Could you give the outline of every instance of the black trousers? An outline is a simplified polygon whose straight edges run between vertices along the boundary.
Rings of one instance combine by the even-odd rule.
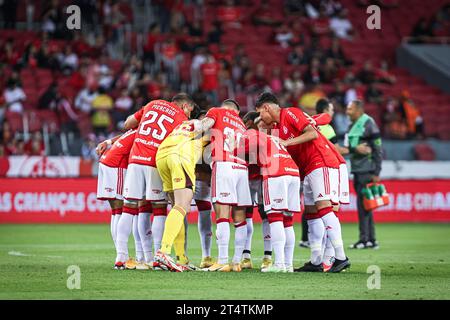
[[[373,211],[365,211],[363,204],[363,197],[362,190],[366,185],[367,183],[371,182],[372,178],[372,174],[368,173],[355,173],[354,176],[354,186],[357,196],[357,206],[359,222],[359,240],[364,242],[376,240],[375,231],[375,226],[373,218]]]

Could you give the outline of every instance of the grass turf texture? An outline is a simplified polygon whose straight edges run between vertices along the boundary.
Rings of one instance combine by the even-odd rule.
[[[264,274],[256,270],[246,270],[241,273],[218,273],[196,272],[175,273],[151,271],[113,270],[114,253],[108,225],[0,225],[0,299],[450,299],[450,224],[379,224],[377,230],[381,246],[379,250],[346,250],[353,267],[346,272],[339,274],[296,273],[290,274]],[[196,226],[190,225],[189,230],[189,252],[192,262],[199,263],[201,256],[199,237]],[[70,290],[65,286],[68,278],[67,267],[75,264],[81,268],[81,290]],[[381,289],[369,290],[366,285],[369,275],[366,268],[371,265],[378,265],[381,270]],[[255,266],[259,267],[263,250],[260,224],[256,225],[253,240],[253,261]],[[342,227],[346,247],[357,238],[357,225],[347,223]],[[306,262],[310,251],[296,246],[294,260],[295,267]],[[130,239],[130,252],[134,253],[132,237]],[[295,224],[298,239],[300,235],[300,226]],[[213,241],[213,255],[218,253]]]

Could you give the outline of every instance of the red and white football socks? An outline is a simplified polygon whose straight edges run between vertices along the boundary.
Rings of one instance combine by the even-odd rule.
[[[293,266],[293,260],[295,245],[295,233],[293,225],[293,216],[284,216],[283,222],[286,241],[285,246],[285,267],[288,268]]]
[[[138,230],[144,255],[145,263],[150,264],[153,260],[152,236],[151,227],[151,222],[150,217],[152,209],[151,204],[147,204],[139,207],[138,224]]]
[[[270,225],[268,219],[263,219],[262,222],[262,228],[264,244],[264,258],[272,259],[271,258],[271,254],[272,248],[271,244]]]
[[[153,220],[151,228],[153,239],[154,251],[155,253],[159,250],[161,246],[161,242],[164,230],[166,218],[167,218],[167,208],[153,208]]]
[[[335,214],[330,206],[328,214],[322,216],[322,220],[324,224],[327,236],[330,241],[332,246],[334,249],[336,259],[341,260],[345,260],[346,258],[345,252],[344,250],[342,237],[341,230],[341,226],[339,220]]]
[[[211,206],[211,202],[207,201],[196,200],[196,204],[199,211],[198,222],[198,230],[199,232],[202,251],[202,258],[206,257],[211,256],[212,231]]]
[[[321,218],[317,218],[315,219],[311,219],[307,220],[308,226],[308,237],[310,245],[311,255],[310,262],[315,265],[318,265],[322,263],[322,245],[323,237],[325,233],[325,229],[324,224]]]
[[[279,267],[284,267],[285,263],[285,249],[286,239],[283,222],[283,213],[270,213],[270,212],[266,215],[268,216],[268,220],[270,224],[270,232],[272,249],[275,255],[274,260],[274,266]]]
[[[128,239],[132,231],[133,225],[133,217],[138,213],[138,209],[136,208],[127,207],[125,204],[122,210],[122,214],[117,226],[116,247],[117,256],[116,258],[116,262],[126,262],[128,259]]]
[[[229,220],[224,218],[219,218],[216,222],[217,225],[216,234],[218,249],[218,263],[221,264],[227,264],[228,262],[228,251],[230,236],[230,229]]]
[[[243,250],[244,250],[247,238],[247,222],[244,220],[243,222],[237,223],[234,224],[235,228],[235,250],[234,255],[232,261],[234,263],[240,263],[242,258]]]
[[[133,224],[132,231],[135,243],[136,261],[139,262],[144,262],[144,255],[143,251],[142,244],[139,233],[138,228],[138,215],[135,215],[133,218]]]

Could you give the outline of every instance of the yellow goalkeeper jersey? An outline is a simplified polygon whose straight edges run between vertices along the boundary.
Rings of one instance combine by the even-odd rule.
[[[193,132],[191,126],[188,122],[183,122],[170,133],[163,141],[160,145],[157,152],[156,159],[160,159],[166,157],[171,154],[176,154],[188,161],[194,164],[201,158],[204,146],[209,143],[205,138],[198,134]]]

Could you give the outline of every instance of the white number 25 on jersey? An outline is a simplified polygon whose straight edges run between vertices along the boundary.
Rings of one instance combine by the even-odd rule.
[[[146,136],[151,134],[153,138],[160,140],[164,139],[167,133],[167,130],[164,125],[164,121],[171,123],[175,120],[164,114],[159,115],[156,111],[148,111],[144,116],[144,118],[150,118],[142,122],[139,129],[139,134]],[[154,123],[156,122],[160,130],[160,131],[156,129],[152,129],[148,124]]]

